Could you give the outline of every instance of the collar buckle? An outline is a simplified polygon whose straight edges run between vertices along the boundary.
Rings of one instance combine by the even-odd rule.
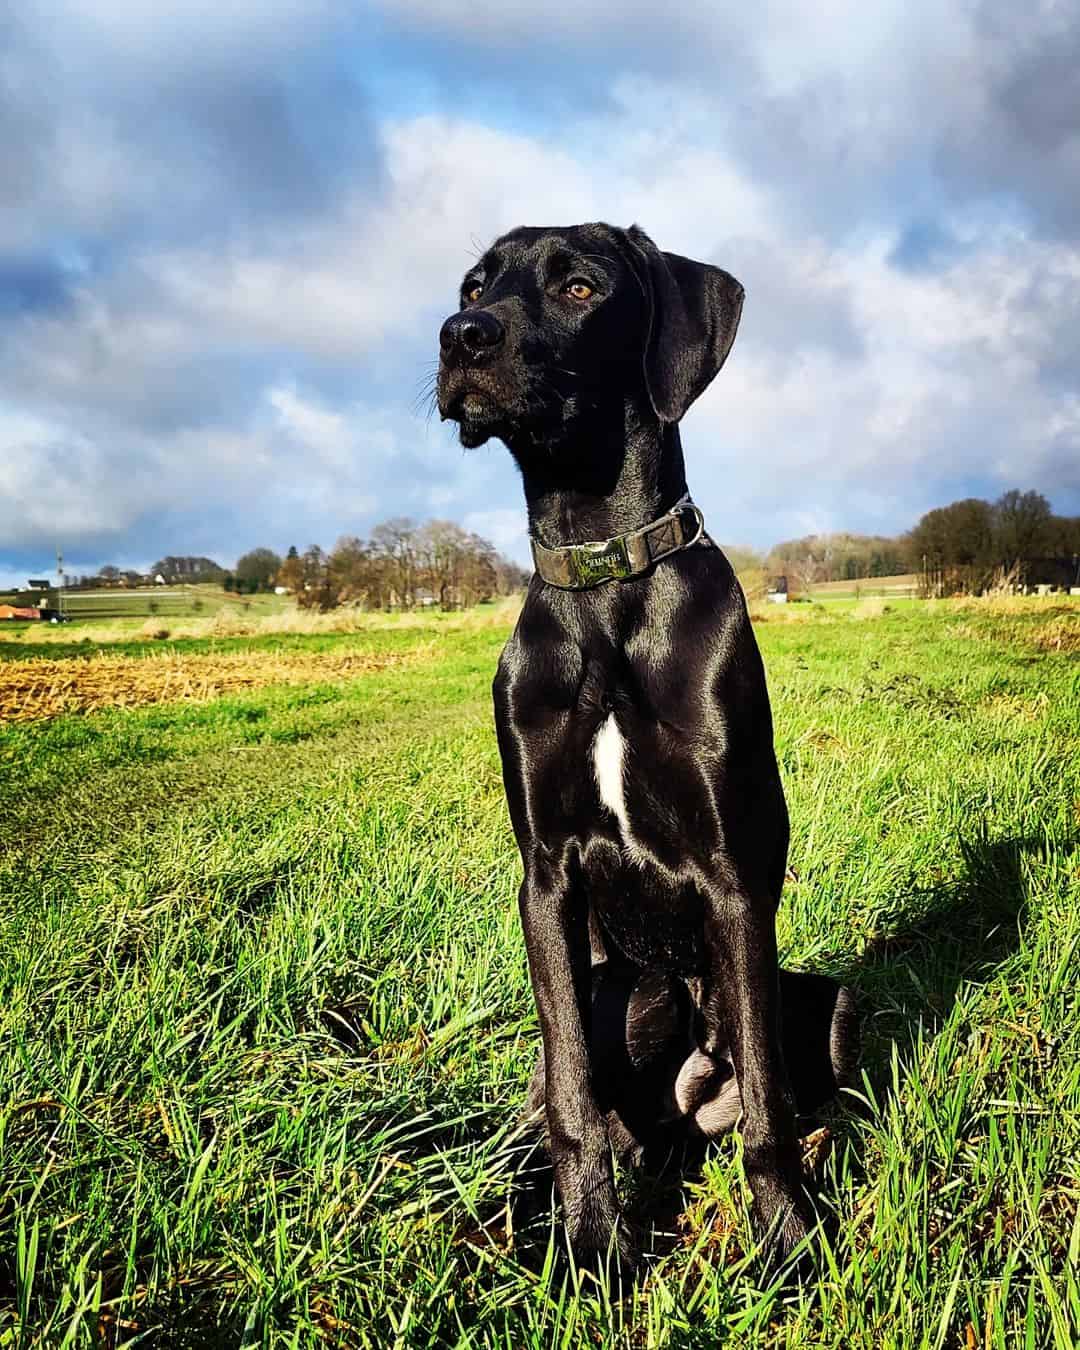
[[[617,536],[608,540],[584,543],[573,549],[569,559],[577,587],[588,588],[606,580],[624,580],[634,575],[636,569],[630,557],[625,536]]]

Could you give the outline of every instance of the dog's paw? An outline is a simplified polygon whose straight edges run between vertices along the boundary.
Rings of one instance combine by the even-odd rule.
[[[753,1190],[753,1201],[750,1214],[753,1233],[768,1267],[790,1266],[800,1274],[808,1270],[811,1261],[809,1247],[806,1241],[816,1224],[816,1218],[807,1193],[801,1185],[786,1185],[775,1179],[759,1179]]]
[[[569,1231],[575,1262],[579,1268],[591,1270],[610,1282],[630,1282],[635,1278],[640,1262],[640,1249],[630,1226],[624,1216],[616,1212],[613,1223],[605,1219]]]
[[[638,1267],[640,1256],[632,1229],[619,1207],[613,1184],[590,1187],[581,1195],[579,1204],[566,1210],[566,1224],[575,1262],[579,1267],[624,1280],[632,1278]]]

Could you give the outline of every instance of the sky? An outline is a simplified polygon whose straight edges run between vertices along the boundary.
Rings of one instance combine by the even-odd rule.
[[[74,573],[109,563],[142,568],[165,554],[206,554],[227,566],[250,547],[328,546],[394,515],[456,519],[522,561],[527,553],[520,479],[501,442],[467,452],[422,402],[442,319],[455,308],[459,278],[479,250],[516,224],[639,223],[663,248],[722,265],[747,291],[741,331],[726,368],[682,423],[689,484],[716,539],[757,547],[820,530],[900,533],[926,510],[959,497],[1038,488],[1060,514],[1080,514],[1080,8],[1071,0],[1037,0],[1022,11],[1002,0],[826,0],[715,7],[680,1],[580,0],[563,10],[520,0],[199,0],[151,6],[131,0],[15,0],[0,13],[0,586],[48,572],[58,545]]]

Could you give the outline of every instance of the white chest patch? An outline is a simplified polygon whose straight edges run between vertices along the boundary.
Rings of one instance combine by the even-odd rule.
[[[613,714],[609,714],[595,736],[592,748],[593,769],[601,801],[617,818],[626,843],[631,843],[631,834],[624,789],[625,756],[626,744]]]

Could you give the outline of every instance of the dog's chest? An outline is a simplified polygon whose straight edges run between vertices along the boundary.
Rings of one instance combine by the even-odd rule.
[[[674,732],[658,723],[617,709],[605,711],[589,741],[582,783],[589,829],[617,842],[623,865],[637,872],[658,864],[664,872],[679,871],[683,862],[695,854],[697,845],[712,833],[707,822],[710,812],[703,777],[694,770],[692,750]]]
[[[619,831],[623,848],[631,855],[640,852],[640,843],[635,837],[628,807],[625,783],[628,755],[628,744],[614,713],[610,712],[599,727],[591,744],[592,770],[601,806],[613,819]]]
[[[623,828],[629,830],[623,781],[626,744],[614,714],[610,712],[598,729],[592,743],[591,754],[594,775],[602,804],[613,813]]]
[[[695,852],[681,820],[678,775],[656,757],[644,731],[635,746],[633,724],[625,729],[613,711],[599,725],[589,747],[594,809],[593,828],[585,834],[583,857],[592,902],[605,934],[625,956],[643,966],[662,968],[684,976],[696,973],[701,965],[701,899],[691,879],[683,873],[682,863]]]

